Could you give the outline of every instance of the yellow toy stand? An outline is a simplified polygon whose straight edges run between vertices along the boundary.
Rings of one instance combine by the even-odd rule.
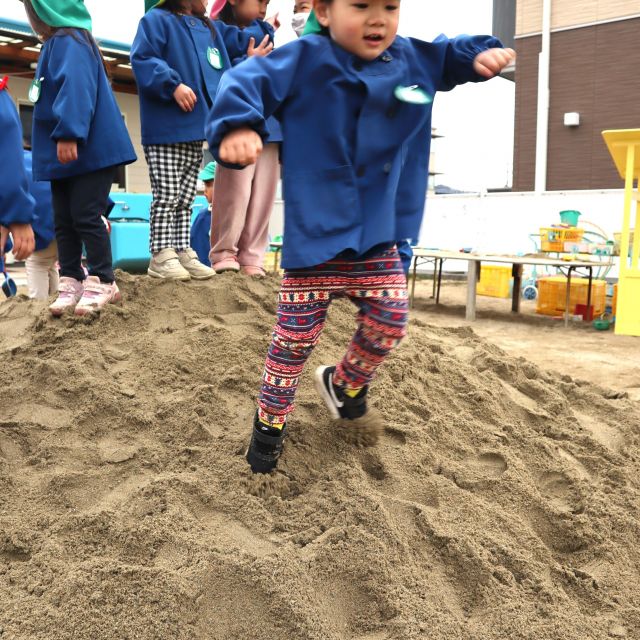
[[[620,249],[620,265],[618,297],[615,332],[620,335],[640,336],[640,129],[631,130],[605,130],[602,134],[618,171],[625,183],[624,212]],[[633,243],[630,248],[632,208],[635,203],[635,215],[633,221],[635,230]],[[637,181],[637,188],[633,187]]]

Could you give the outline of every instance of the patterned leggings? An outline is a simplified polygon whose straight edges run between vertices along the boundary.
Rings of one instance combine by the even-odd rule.
[[[267,356],[259,399],[259,418],[268,423],[282,423],[294,408],[294,399],[304,365],[318,341],[325,324],[327,312],[332,300],[338,297],[348,297],[358,308],[357,321],[358,327],[344,357],[335,369],[334,384],[349,389],[358,389],[370,383],[377,369],[391,350],[397,346],[405,335],[408,318],[408,300],[406,280],[399,255],[395,247],[372,256],[354,259],[334,259],[312,268],[285,271],[279,295],[277,318]]]

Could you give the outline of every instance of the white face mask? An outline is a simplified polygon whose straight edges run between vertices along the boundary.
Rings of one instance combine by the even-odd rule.
[[[297,36],[301,37],[302,35],[310,14],[308,13],[295,13],[292,18],[292,27]]]

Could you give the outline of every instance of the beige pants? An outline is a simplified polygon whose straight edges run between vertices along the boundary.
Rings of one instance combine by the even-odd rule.
[[[56,264],[58,258],[57,249],[57,244],[54,239],[47,248],[35,252],[27,259],[25,264],[29,297],[35,299],[46,299],[58,291],[58,285],[59,279]]]
[[[269,223],[280,173],[278,144],[272,143],[266,145],[256,164],[249,166],[242,170],[228,169],[218,164],[215,181],[211,233],[212,248],[210,254],[212,266],[217,262],[231,258],[237,260],[240,265],[262,267],[268,240]]]

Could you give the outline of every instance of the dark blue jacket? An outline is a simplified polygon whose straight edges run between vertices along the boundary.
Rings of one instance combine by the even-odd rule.
[[[33,177],[35,181],[61,179],[81,175],[111,166],[132,163],[137,159],[119,108],[107,78],[99,52],[95,44],[88,41],[85,33],[79,30],[73,30],[73,35],[61,32],[45,42],[41,51],[35,77],[41,80],[41,95],[34,107],[32,144],[33,154]],[[78,144],[78,160],[62,165],[57,158],[57,140],[76,140]]]
[[[34,182],[32,176],[32,151],[24,150],[24,163],[30,192],[35,201],[34,219],[32,225],[35,237],[35,249],[39,251],[47,248],[54,238],[55,234],[51,188],[50,182],[46,181]]]
[[[323,35],[313,35],[291,42],[264,58],[248,60],[224,75],[207,124],[207,139],[214,155],[219,162],[219,146],[226,133],[241,126],[250,126],[266,139],[266,118],[275,113],[283,128],[282,158],[285,211],[283,266],[288,269],[315,266],[350,248],[360,255],[376,245],[391,244],[403,238],[417,238],[423,214],[430,136],[418,144],[416,136],[430,129],[432,104],[414,104],[398,100],[395,88],[417,86],[430,96],[465,82],[484,80],[472,70],[476,54],[502,44],[491,36],[440,38],[432,43],[398,37],[386,53],[370,63],[357,58]],[[401,186],[403,192],[415,193],[407,202],[397,203]],[[408,158],[415,158],[415,167],[404,167]]]
[[[192,223],[190,233],[190,245],[198,255],[199,261],[207,266],[211,266],[209,255],[211,247],[210,235],[211,227],[211,220],[212,216],[209,207],[203,207],[198,213]]]
[[[204,140],[204,127],[207,113],[211,106],[222,74],[231,68],[231,59],[245,55],[251,36],[258,42],[268,34],[273,35],[272,27],[263,22],[244,30],[216,21],[214,38],[208,26],[195,16],[179,16],[161,8],[156,8],[149,11],[140,21],[131,51],[131,61],[139,92],[143,145],[168,144]],[[196,95],[197,101],[193,112],[183,112],[172,96],[175,90],[180,83],[190,87]],[[221,69],[215,69],[208,61],[207,53],[210,48],[218,49],[222,65]]]
[[[7,226],[11,224],[32,223],[34,215],[34,201],[29,192],[28,182],[22,156],[22,128],[16,108],[8,92],[4,89],[0,89],[0,225]]]

